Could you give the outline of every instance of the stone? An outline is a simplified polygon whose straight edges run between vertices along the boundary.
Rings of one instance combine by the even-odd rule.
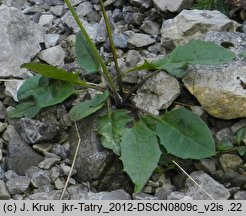
[[[42,143],[40,144],[36,144],[32,146],[33,149],[40,153],[44,155],[45,154],[51,150],[53,146],[51,143]]]
[[[43,122],[42,122],[38,120],[26,118],[21,118],[14,122],[13,124],[16,129],[20,134],[24,141],[30,144],[32,144],[49,141],[53,140],[59,135],[60,131],[60,129],[58,125],[47,121]]]
[[[198,186],[194,184],[195,183],[188,178],[187,177],[186,184],[187,188],[185,192],[173,192],[167,196],[168,201],[169,200],[180,200],[187,196],[193,199],[194,200],[211,200],[211,195],[215,200],[227,200],[230,196],[230,191],[221,184],[216,181],[207,174],[202,171],[195,171],[190,174],[191,178],[193,178],[210,196],[208,196],[205,192],[198,188]]]
[[[1,165],[0,168],[0,180],[3,180],[4,178],[5,171],[3,169]]]
[[[120,161],[109,151],[102,146],[100,142],[99,138],[95,132],[96,128],[96,124],[98,117],[106,111],[101,111],[82,120],[77,122],[78,128],[80,134],[81,140],[80,146],[78,152],[77,159],[75,163],[75,168],[77,172],[76,176],[78,181],[83,182],[90,182],[91,186],[96,188],[99,191],[108,191],[115,190],[120,188],[124,189],[128,191],[132,190],[132,186],[129,178],[122,170],[122,165]],[[72,126],[69,132],[70,141],[71,148],[69,157],[72,162],[74,154],[78,144],[78,136],[76,131],[75,126]]]
[[[162,25],[161,31],[162,37],[162,43],[174,43],[174,45],[184,44],[192,39],[198,39],[202,35],[209,31],[235,31],[238,26],[236,22],[231,20],[226,16],[220,12],[216,10],[212,11],[206,10],[198,10],[184,10],[179,13],[174,19],[165,20]]]
[[[205,172],[209,172],[207,173],[212,174],[216,171],[216,167],[215,160],[211,159],[203,159],[201,160],[197,163],[195,165],[198,170],[203,170]]]
[[[7,168],[14,171],[18,174],[20,175],[24,175],[26,170],[32,166],[36,166],[39,162],[43,160],[43,156],[40,155],[34,151],[33,150],[28,144],[23,141],[13,126],[9,125],[5,131],[4,133],[8,140],[7,150],[6,163]]]
[[[153,21],[149,20],[145,20],[141,26],[140,29],[146,33],[152,35],[156,35],[160,34],[160,25],[157,23]]]
[[[245,127],[246,127],[246,119],[242,119],[236,122],[236,123],[231,126],[231,129],[234,134],[237,132],[239,132],[237,131]]]
[[[0,119],[5,119],[6,113],[6,108],[0,100]]]
[[[152,37],[146,34],[140,33],[135,33],[132,31],[127,31],[128,32],[125,32],[126,37],[127,35],[127,41],[129,45],[129,48],[133,48],[137,47],[137,48],[141,47],[145,47],[150,45],[154,43],[155,43],[155,39],[151,38]]]
[[[64,188],[64,184],[61,180],[60,178],[57,178],[54,183],[56,188],[59,190],[59,189],[63,189]]]
[[[246,200],[246,191],[239,191],[234,194],[234,199],[237,200]]]
[[[234,139],[234,135],[230,128],[225,128],[223,129],[218,131],[215,136],[216,140],[217,143],[220,144],[225,142],[229,142],[228,141],[232,143],[233,143]]]
[[[16,101],[18,102],[17,94],[18,90],[24,82],[24,80],[15,80],[13,81],[5,82],[5,95],[6,95],[12,98]]]
[[[60,163],[60,159],[56,158],[45,158],[45,160],[41,161],[38,165],[38,167],[46,170],[49,170],[56,165]]]
[[[125,6],[122,11],[122,15],[124,19],[124,21],[128,24],[130,24],[136,26],[140,26],[143,22],[145,18],[144,15],[139,8],[129,6]]]
[[[140,52],[135,50],[129,50],[126,56],[126,64],[132,67],[135,67],[139,62],[141,58]]]
[[[170,11],[171,12],[179,12],[184,9],[187,9],[191,7],[194,0],[153,0],[155,6],[160,10],[164,12]]]
[[[51,182],[55,182],[58,177],[60,176],[61,170],[59,167],[54,167],[49,170],[51,180],[53,181]]]
[[[68,193],[69,193],[71,201],[72,200],[85,200],[87,197],[87,193],[88,195],[89,190],[87,186],[83,184],[78,184],[71,186],[67,188]]]
[[[147,80],[137,91],[136,95],[133,98],[134,105],[146,111],[155,115],[159,115],[159,110],[165,109],[169,107],[175,99],[179,96],[180,92],[180,88],[179,83],[174,77],[162,71]]]
[[[57,45],[58,46],[51,47],[45,50],[41,51],[38,55],[39,58],[49,64],[55,66],[63,66],[64,64],[65,52],[62,48],[61,46]]]
[[[92,2],[86,1],[84,2],[83,2],[77,6],[76,10],[77,14],[79,17],[83,17],[87,15],[88,13],[92,11],[93,7],[94,6],[90,3]]]
[[[117,33],[113,33],[113,37],[114,43],[116,48],[122,49],[126,49],[127,47],[127,40],[125,36],[123,35],[125,34]],[[109,43],[108,39],[106,42]]]
[[[64,3],[64,1],[62,0],[44,0],[44,3],[48,4],[50,6],[59,5],[63,5]]]
[[[151,6],[151,4],[152,0],[130,0],[131,4],[135,5],[139,7],[141,7],[147,9]]]
[[[63,163],[60,165],[62,172],[63,170],[64,175],[67,176],[69,175],[71,168],[70,166],[66,165]],[[77,173],[76,169],[73,169],[71,176],[75,175]]]
[[[8,190],[11,195],[20,194],[24,193],[29,187],[30,183],[30,179],[28,177],[24,176],[20,176],[7,180],[6,185]]]
[[[51,180],[49,176],[49,172],[47,171],[41,170],[43,169],[39,169],[39,170],[33,173],[32,172],[31,178],[31,182],[33,187],[37,188],[41,187],[45,185],[49,185],[51,182]]]
[[[52,26],[52,24],[54,17],[52,14],[44,14],[43,16],[42,14],[39,20],[38,24],[42,26],[47,26],[48,27]]]
[[[50,9],[51,13],[55,15],[55,16],[59,16],[59,18],[62,14],[64,9],[64,6],[62,5],[58,5],[50,7]]]
[[[25,198],[27,200],[59,200],[62,193],[62,190],[53,190],[47,193],[48,192],[41,192],[35,193],[30,195]],[[70,199],[69,198],[69,194],[66,192],[64,195],[63,199],[66,200]]]
[[[4,176],[5,180],[9,180],[15,178],[19,177],[18,176],[18,174],[12,170],[8,170],[8,171],[4,173]]]
[[[8,124],[6,123],[4,123],[0,122],[0,133],[1,133],[7,128]]]
[[[0,180],[0,200],[7,200],[11,198],[11,195],[10,195],[8,190],[4,181]]]
[[[154,196],[149,194],[143,193],[139,193],[137,194],[133,194],[133,200],[157,200],[157,197]]]
[[[53,147],[51,151],[51,152],[55,154],[63,159],[66,159],[68,157],[70,148],[70,144],[68,143],[66,143],[62,145],[58,144]]]
[[[166,200],[168,195],[172,193],[175,189],[175,187],[170,183],[166,183],[164,184],[159,188],[156,189],[155,196],[158,200]]]
[[[226,64],[215,66],[210,65],[208,66],[203,65],[189,66],[187,72],[187,76],[182,80],[185,86],[198,100],[203,108],[211,115],[217,118],[224,119],[231,119],[243,117],[246,117],[246,92],[242,84],[242,83],[246,78],[245,72],[246,68],[246,61],[239,56],[241,52],[246,49],[246,35],[238,32],[209,32],[202,37],[201,40],[209,41],[222,45],[227,43],[232,44],[231,50],[235,52],[237,56],[235,60]]]
[[[238,155],[232,154],[223,154],[219,159],[221,165],[224,171],[227,172],[231,170],[237,169],[243,162],[243,161]]]
[[[131,196],[128,193],[121,189],[117,189],[119,190],[115,190],[110,192],[101,192],[97,193],[89,192],[87,195],[87,200],[131,200]]]
[[[44,40],[46,48],[49,48],[57,45],[59,40],[60,35],[58,34],[52,33],[54,34],[46,34],[45,37],[45,42]]]
[[[91,39],[94,41],[96,40],[99,31],[99,27],[100,27],[99,23],[88,23],[87,21],[83,20],[83,17],[79,17],[83,25]],[[66,25],[74,30],[74,32],[78,32],[79,30],[79,28],[76,22],[75,23],[73,16],[69,13],[71,12],[67,12],[61,19],[63,23],[67,24]]]

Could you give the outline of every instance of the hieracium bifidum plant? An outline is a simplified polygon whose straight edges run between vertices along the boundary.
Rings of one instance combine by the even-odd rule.
[[[98,118],[97,123],[97,132],[100,136],[101,142],[104,147],[110,149],[119,157],[123,164],[124,170],[130,177],[135,186],[135,192],[140,192],[156,167],[158,166],[163,151],[180,158],[185,159],[200,159],[210,157],[215,155],[215,146],[213,138],[209,129],[205,123],[196,115],[189,110],[183,107],[167,111],[162,115],[157,116],[133,110],[125,104],[131,104],[130,97],[134,90],[125,89],[122,81],[122,77],[140,70],[147,70],[149,73],[148,77],[158,72],[166,72],[178,78],[185,76],[187,66],[191,64],[222,64],[232,60],[236,56],[231,51],[213,43],[196,40],[193,40],[184,45],[176,47],[167,57],[153,61],[145,61],[143,65],[139,65],[126,71],[121,71],[119,67],[111,30],[102,0],[100,0],[101,9],[106,25],[109,39],[113,56],[113,60],[116,72],[115,78],[109,72],[106,63],[99,53],[95,45],[90,38],[69,0],[65,0],[68,7],[79,27],[80,31],[76,33],[76,44],[75,42],[77,60],[81,68],[88,73],[99,73],[101,78],[101,84],[91,83],[81,79],[79,72],[69,72],[57,67],[45,64],[37,63],[26,63],[20,67],[29,69],[38,74],[26,80],[18,91],[18,97],[19,103],[14,110],[8,112],[8,116],[12,118],[19,118],[24,116],[30,118],[35,117],[43,108],[55,105],[61,103],[72,95],[77,94],[79,89],[94,89],[99,92],[93,98],[79,102],[70,109],[68,114],[71,120],[76,122],[96,112],[101,109],[107,109],[107,113]],[[131,112],[135,112],[133,116]]]

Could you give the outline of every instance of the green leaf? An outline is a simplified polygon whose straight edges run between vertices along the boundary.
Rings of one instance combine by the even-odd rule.
[[[240,156],[244,156],[246,153],[246,146],[240,146],[237,150]]]
[[[99,119],[98,118],[97,125],[97,131],[101,136],[101,142],[104,147],[107,148],[111,149],[116,155],[120,156],[120,144],[122,132],[126,127],[126,124],[132,121],[133,120],[129,115],[129,111],[125,110],[114,110],[110,116],[110,114],[106,114]]]
[[[32,118],[36,116],[39,112],[42,109],[36,105],[35,102],[24,102],[19,104],[18,104],[15,109],[8,112],[7,111],[7,116],[10,118],[20,118],[24,116],[24,117],[28,118]]]
[[[100,69],[100,65],[98,61],[97,62],[97,58],[90,46],[89,46],[87,41],[83,34],[82,34],[80,30],[76,35],[76,44],[75,42],[77,60],[78,60],[80,67],[86,71],[87,72],[95,72],[99,70]]]
[[[238,145],[245,139],[246,135],[246,127],[239,129],[236,134],[235,141]]]
[[[103,107],[108,95],[108,93],[107,91],[102,94],[99,94],[90,100],[86,100],[77,104],[74,106],[72,108],[69,112],[69,117],[70,115],[71,120],[76,121],[80,120],[88,116],[97,111]],[[102,103],[99,103],[100,102]]]
[[[56,104],[58,104],[62,102],[72,95],[74,92],[74,85],[70,83],[57,80],[55,81],[49,81],[49,85],[47,86],[42,86],[38,88],[37,88],[35,92],[33,92],[33,96],[37,104],[40,108],[52,106]]]
[[[108,97],[109,96],[108,91],[104,91],[103,94],[99,94],[95,95],[96,96],[92,98],[91,101],[90,106],[94,107],[99,105],[104,102],[105,102]]]
[[[49,78],[65,81],[75,84],[82,85],[80,86],[88,87],[88,85],[86,82],[79,79],[79,75],[77,74],[72,73],[68,72],[65,70],[50,65],[38,63],[26,63],[21,65],[21,68],[25,68],[29,69],[46,77]]]
[[[246,58],[246,50],[245,50],[239,54],[245,58]]]
[[[181,158],[186,159],[200,159],[209,157],[215,155],[215,144],[212,136],[210,131],[205,123],[196,115],[184,108],[179,108],[166,113],[163,118],[159,117],[148,116],[142,117],[148,127],[156,133],[160,140],[161,145],[162,145],[166,148],[167,152]]]
[[[122,160],[124,168],[124,172],[125,170],[135,185],[135,189],[133,190],[137,193],[140,192],[151,175],[154,169],[157,167],[161,152],[159,148],[157,139],[155,135],[152,131],[147,128],[143,121],[140,120],[133,128],[123,130],[122,136],[121,147],[121,155],[120,159]]]
[[[57,80],[50,80],[40,75],[35,76],[30,78],[25,81],[19,89],[17,96],[20,103],[16,107],[16,108],[8,113],[9,118],[19,118],[23,116],[31,118],[35,117],[42,108],[51,106],[62,102],[73,94],[75,90],[74,88],[74,84]]]
[[[230,141],[226,141],[222,143],[219,143],[216,147],[217,150],[222,152],[225,151],[226,151],[233,148],[234,146]]]
[[[146,60],[144,64],[130,70],[127,72],[131,72],[141,70],[165,70],[169,73],[177,77],[182,77],[184,76],[187,65],[192,64],[214,65],[221,64],[228,62],[232,60],[236,57],[233,52],[223,47],[211,42],[207,42],[198,40],[192,40],[185,45],[177,46],[166,58],[149,62]]]

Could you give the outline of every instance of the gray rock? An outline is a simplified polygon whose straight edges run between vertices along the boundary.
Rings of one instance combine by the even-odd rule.
[[[87,197],[87,193],[88,195],[89,190],[87,186],[82,184],[76,184],[78,185],[74,185],[67,188],[67,192],[69,193],[71,201],[72,200],[85,200]]]
[[[38,168],[39,167],[43,169],[48,170],[55,166],[56,165],[60,163],[60,159],[56,158],[44,158],[46,159],[42,161],[38,164]]]
[[[88,13],[92,11],[93,7],[94,6],[90,3],[92,2],[86,1],[84,2],[83,2],[77,6],[76,10],[77,14],[79,17],[83,17],[87,15]]]
[[[155,39],[151,38],[149,35],[141,33],[135,33],[132,31],[128,31],[126,32],[125,32],[129,46],[134,48],[135,47],[143,47],[148,46],[154,43],[155,43]]]
[[[127,40],[126,38],[123,34],[113,33],[113,38],[115,45],[116,48],[118,48],[122,49],[127,48]]]
[[[24,175],[25,172],[29,167],[37,165],[39,162],[43,160],[43,156],[39,155],[38,153],[34,152],[32,148],[22,140],[19,134],[18,134],[13,126],[9,125],[4,133],[5,135],[8,139],[7,151],[6,164],[8,168],[8,169],[13,170],[20,175]]]
[[[2,5],[0,8],[0,27],[1,31],[0,40],[1,41],[0,48],[1,52],[0,57],[1,66],[0,71],[0,78],[12,77],[25,78],[31,75],[26,69],[20,69],[20,65],[24,63],[28,62],[41,50],[39,43],[43,41],[43,37],[41,28],[37,25],[31,21],[25,16],[18,9],[11,7],[7,7]]]
[[[146,33],[152,35],[156,35],[160,34],[160,25],[157,23],[153,21],[149,20],[145,20],[141,26],[140,29],[144,31]]]
[[[209,173],[210,174],[214,173],[216,171],[216,167],[215,160],[211,159],[203,159],[201,160],[197,163],[195,165],[197,169],[202,170]]]
[[[64,1],[62,0],[43,0],[44,2],[45,3],[51,6],[56,5],[63,5],[64,3]]]
[[[5,173],[1,165],[0,167],[0,180],[3,180],[4,179],[4,175]]]
[[[246,119],[242,119],[236,122],[236,123],[232,125],[231,129],[233,133],[235,133],[242,128],[246,127]]]
[[[19,177],[18,176],[18,174],[12,170],[8,170],[8,171],[4,173],[4,176],[5,180],[9,180],[15,178]]]
[[[232,143],[233,143],[234,139],[234,135],[230,128],[225,128],[217,132],[215,136],[216,138],[216,142],[220,144],[221,143],[228,141]]]
[[[27,200],[59,200],[62,193],[62,190],[53,190],[47,193],[48,192],[41,192],[35,193],[30,195],[25,198]],[[66,192],[63,199],[66,200],[70,199],[69,198],[69,194]]]
[[[95,193],[89,192],[87,195],[87,200],[131,200],[131,197],[128,193],[121,189],[117,190],[116,190],[109,192],[103,192]]]
[[[11,198],[11,195],[10,195],[8,190],[4,181],[0,180],[0,200],[7,200]]]
[[[60,35],[58,34],[52,33],[54,34],[46,34],[45,37],[45,44],[46,48],[52,47],[57,45],[59,40]]]
[[[137,194],[133,194],[133,200],[157,200],[157,197],[154,196],[149,194],[143,193],[139,193]]]
[[[226,200],[230,197],[230,193],[228,189],[226,188],[221,184],[216,181],[207,174],[202,171],[195,171],[197,172],[192,172],[190,175],[200,186],[216,200]],[[197,187],[191,180],[187,178],[186,182],[187,188],[188,186],[188,191],[186,194],[186,196],[190,196],[192,199],[196,200],[205,199],[203,200],[211,199],[211,198]]]
[[[68,176],[70,172],[71,168],[71,166],[65,165],[63,162],[60,166],[62,171],[63,171],[64,175]],[[76,169],[73,169],[71,176],[75,175],[77,173]]]
[[[246,191],[239,191],[234,194],[234,199],[237,200],[246,200]]]
[[[151,5],[152,0],[130,0],[131,4],[135,5],[139,7],[144,7],[142,8],[148,9]]]
[[[246,92],[241,82],[246,79],[245,71],[246,67],[246,61],[240,57],[239,53],[246,49],[246,35],[238,32],[210,32],[202,37],[203,40],[210,41],[220,44],[226,43],[233,44],[231,48],[237,55],[237,59],[229,63],[217,66],[190,66],[187,72],[187,76],[183,80],[186,87],[198,100],[203,108],[212,116],[223,119],[230,119],[242,117],[246,117]]]
[[[52,140],[57,137],[60,131],[60,130],[59,126],[53,123],[49,122],[40,122],[42,121],[26,118],[21,118],[13,123],[16,129],[20,134],[24,141],[30,144],[32,144],[49,141]]]
[[[52,26],[52,24],[54,17],[52,14],[44,14],[43,16],[42,14],[39,20],[39,23],[38,24],[42,26],[48,27]]]
[[[221,156],[219,160],[222,167],[225,172],[227,172],[238,168],[243,162],[243,161],[238,155],[232,154],[225,154],[221,155]]]
[[[129,50],[126,56],[126,64],[128,64],[130,66],[135,67],[139,62],[141,58],[140,52],[135,50]]]
[[[24,176],[19,176],[17,177],[16,177],[12,179],[7,180],[6,185],[10,194],[13,195],[17,194],[21,194],[25,192],[29,187],[30,183],[30,179],[28,177]]]
[[[64,6],[62,5],[58,5],[50,7],[50,9],[51,13],[55,15],[56,16],[61,16],[63,12],[64,8]]]
[[[60,176],[61,170],[59,167],[55,167],[51,168],[51,170],[49,170],[51,180],[53,181],[51,182],[55,182],[58,177]]]
[[[178,12],[184,9],[187,9],[191,7],[194,0],[153,0],[155,6],[160,10],[164,12],[170,11],[171,12]]]
[[[77,171],[77,179],[82,182],[90,182],[92,186],[97,188],[98,191],[107,191],[114,190],[120,188],[125,188],[127,192],[131,186],[129,178],[126,174],[122,172],[122,165],[118,159],[111,153],[108,150],[104,149],[99,141],[99,137],[95,134],[96,126],[96,122],[101,112],[99,112],[82,120],[77,123],[81,138],[81,141],[76,162],[75,164],[75,168]],[[75,150],[77,146],[78,138],[76,131],[74,126],[70,129],[69,134],[71,147],[70,158],[72,161],[74,154]]]
[[[214,11],[204,10],[182,10],[174,19],[170,19],[163,22],[161,30],[162,38],[162,43],[168,43],[173,42],[175,45],[182,44],[191,40],[192,39],[197,39],[203,34],[207,32],[212,30],[216,31],[235,31],[238,25],[236,22],[231,20],[220,12],[215,10]]]
[[[19,1],[11,0],[2,0],[2,3],[8,6],[9,7],[14,7],[19,9],[22,10],[27,7],[28,7],[28,3],[27,0],[17,0]],[[1,4],[1,0],[0,2]]]
[[[60,145],[58,144],[53,147],[51,151],[51,152],[55,154],[63,159],[66,159],[68,157],[70,148],[70,144],[68,143],[64,143],[66,144]]]
[[[6,95],[12,98],[16,101],[18,101],[17,94],[18,90],[24,82],[24,80],[14,80],[16,81],[5,82],[5,95]]]
[[[122,13],[124,20],[127,24],[131,24],[135,26],[140,26],[144,20],[145,18],[143,14],[140,9],[128,6],[127,6],[123,8],[123,12]]]
[[[59,189],[63,189],[64,188],[64,184],[61,180],[60,178],[57,178],[54,183],[56,188],[59,190]]]
[[[41,187],[45,185],[49,185],[51,182],[51,180],[49,176],[49,172],[47,171],[45,171],[41,169],[37,170],[37,171],[32,173],[31,176],[31,182],[33,186],[33,187],[37,188]]]
[[[63,66],[64,64],[65,53],[61,46],[57,45],[58,46],[51,47],[45,50],[41,51],[38,55],[39,58],[44,61],[51,65],[58,66]]]
[[[32,146],[33,149],[40,153],[44,155],[52,149],[53,145],[50,143],[42,143],[40,144],[36,144]]]
[[[176,98],[177,98],[180,93],[180,89],[179,82],[173,77],[162,71],[147,80],[137,91],[137,93],[135,97],[134,95],[133,101],[136,106],[153,114],[157,115],[159,114],[159,110],[168,108]]]
[[[5,119],[6,112],[6,108],[0,100],[0,119]]]
[[[79,17],[81,21],[82,22],[84,27],[89,35],[91,39],[95,41],[96,38],[98,34],[100,25],[98,24],[100,23],[88,23],[87,21],[83,20],[83,17]],[[74,32],[78,32],[79,30],[79,28],[76,22],[75,23],[73,16],[69,13],[71,12],[67,12],[62,18],[62,22],[66,24],[66,25],[74,30]]]
[[[72,6],[76,6],[82,2],[86,1],[84,0],[70,0],[70,3],[71,1]],[[67,6],[66,5],[66,7],[67,7]]]
[[[4,123],[0,122],[0,133],[1,133],[7,128],[8,124],[6,123]]]

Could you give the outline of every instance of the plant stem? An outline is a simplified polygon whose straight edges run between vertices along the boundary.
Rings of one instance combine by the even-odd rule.
[[[115,46],[111,29],[108,17],[106,13],[104,5],[102,0],[99,0],[99,1],[101,8],[105,23],[109,39],[111,48],[112,50],[113,58],[115,65],[116,72],[117,76],[117,82],[120,92],[122,92],[122,80],[121,73],[117,59],[118,59],[116,51]]]
[[[96,47],[90,38],[88,34],[76,13],[74,9],[69,0],[65,0],[65,2],[67,5],[74,18],[82,33],[85,37],[88,44],[92,50],[96,57],[98,61],[102,68],[102,71],[103,75],[107,81],[109,86],[113,93],[115,97],[116,101],[119,101],[119,97],[120,98],[117,92],[117,90],[112,78],[108,71],[106,66]]]

